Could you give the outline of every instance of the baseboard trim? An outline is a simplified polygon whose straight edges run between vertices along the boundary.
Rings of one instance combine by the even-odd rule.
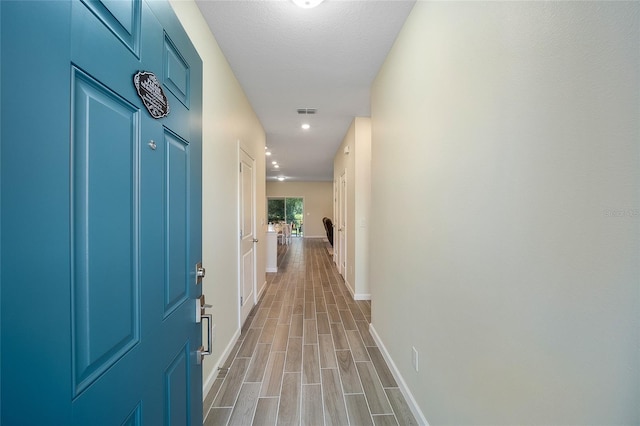
[[[353,296],[354,298],[354,300],[371,300],[371,294],[358,293]]]
[[[257,295],[256,300],[256,305],[258,301],[259,301],[266,290],[267,284],[267,283],[266,279],[262,286],[260,290]]]
[[[343,277],[344,279],[345,286],[346,286],[353,300],[356,300],[354,290],[351,285],[346,278],[347,277]]]
[[[345,279],[345,285],[347,288],[353,300],[371,300],[371,294],[361,293],[354,293],[354,291],[351,286],[349,282]]]
[[[355,293],[354,290],[349,282],[345,278],[344,280],[345,286],[348,290],[353,300],[371,300],[371,294],[361,293]]]
[[[312,235],[306,236],[308,235],[304,235],[303,238],[317,239],[320,238],[326,238],[326,236],[318,235]]]
[[[266,268],[266,272],[269,273],[277,273],[277,267],[273,268]]]
[[[230,354],[241,333],[241,329],[238,329],[231,339],[229,343],[222,354],[216,362],[211,372],[204,382],[203,385],[203,402],[212,388],[218,373],[218,369],[224,362]]]
[[[406,400],[412,413],[420,425],[429,426],[429,425],[424,415],[418,406],[412,394],[403,378],[382,341],[380,337],[377,333],[372,323],[369,325],[369,330],[373,338],[381,351],[382,354],[399,386],[399,388]]]

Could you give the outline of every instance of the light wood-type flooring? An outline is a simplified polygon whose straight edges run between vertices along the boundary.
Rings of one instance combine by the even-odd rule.
[[[293,238],[289,246],[279,246],[278,273],[267,274],[267,288],[243,327],[241,336],[221,369],[204,403],[205,425],[413,425],[417,423],[368,329],[371,316],[371,302],[353,300],[328,253],[325,242],[320,239]]]

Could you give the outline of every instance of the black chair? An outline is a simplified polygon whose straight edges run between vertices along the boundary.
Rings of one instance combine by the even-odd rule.
[[[324,217],[322,220],[324,225],[327,237],[332,247],[333,247],[333,226],[332,221],[329,217]]]

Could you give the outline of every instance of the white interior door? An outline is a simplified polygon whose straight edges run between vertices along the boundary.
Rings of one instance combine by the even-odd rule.
[[[346,254],[347,246],[347,240],[346,236],[347,230],[347,182],[346,171],[340,176],[339,189],[339,210],[338,233],[339,261],[338,268],[341,275],[345,278],[347,265],[347,258]]]
[[[240,281],[239,288],[241,309],[240,310],[240,326],[244,323],[251,310],[255,304],[256,284],[256,259],[255,245],[258,241],[255,230],[255,169],[254,165],[255,161],[244,151],[240,148],[239,186],[240,214]]]
[[[338,254],[340,253],[338,234],[338,227],[340,215],[340,204],[338,195],[340,186],[340,181],[336,182],[334,179],[333,184],[333,220],[330,225],[333,226],[333,262],[338,266],[339,260]]]

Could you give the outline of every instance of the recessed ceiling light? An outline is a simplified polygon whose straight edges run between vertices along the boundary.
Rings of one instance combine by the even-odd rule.
[[[272,164],[275,165],[277,164],[277,161],[272,161]]]
[[[268,156],[272,155],[273,154],[269,151],[268,150],[265,154]]]
[[[310,125],[306,123],[301,125],[302,129],[306,130],[310,129]]]
[[[319,5],[324,0],[292,0],[294,4],[302,8],[313,8]]]
[[[279,168],[281,167],[277,164],[273,166],[275,167],[274,168],[278,169]]]
[[[279,182],[280,181],[284,181],[285,179],[286,178],[281,176],[277,178]]]

